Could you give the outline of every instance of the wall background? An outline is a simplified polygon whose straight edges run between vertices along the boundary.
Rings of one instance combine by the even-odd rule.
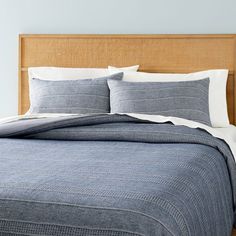
[[[17,114],[18,51],[18,34],[23,33],[75,33],[88,34],[92,33],[97,34],[130,34],[134,33],[139,34],[186,33],[236,33],[236,0],[123,0],[19,0],[0,0],[0,102],[0,117],[3,117]]]

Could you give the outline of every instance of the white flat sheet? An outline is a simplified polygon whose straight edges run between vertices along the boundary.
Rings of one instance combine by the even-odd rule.
[[[223,128],[214,128],[217,130],[220,132],[221,132],[228,136],[235,142],[236,142],[236,126],[232,125],[229,125],[229,127]]]

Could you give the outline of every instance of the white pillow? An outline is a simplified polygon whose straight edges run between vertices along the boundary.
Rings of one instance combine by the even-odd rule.
[[[209,93],[209,109],[211,122],[213,127],[225,127],[229,126],[229,121],[227,109],[226,92],[226,87],[228,75],[228,70],[224,69],[220,69],[218,70],[210,70],[192,73],[186,74],[170,74],[156,73],[134,72],[125,72],[123,79],[124,81],[137,82],[168,82],[181,81],[198,80],[206,78],[210,78]],[[109,69],[110,73],[114,73],[112,69]]]
[[[80,79],[97,78],[106,76],[110,75],[109,70],[106,68],[73,68],[53,67],[32,67],[28,69],[29,80],[30,79],[35,78],[43,80],[67,80]],[[138,70],[139,66],[131,66],[129,67],[125,67],[121,68],[111,67],[119,72],[128,71],[134,71],[134,72]]]
[[[133,66],[120,68],[112,66],[108,66],[109,73],[112,74],[118,73],[121,72],[137,72],[139,68],[139,65],[135,65]]]

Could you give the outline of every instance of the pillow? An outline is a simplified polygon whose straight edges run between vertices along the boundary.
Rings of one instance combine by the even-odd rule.
[[[192,73],[186,74],[170,74],[156,73],[134,72],[125,72],[123,79],[124,81],[137,82],[167,82],[186,81],[201,80],[199,79],[210,78],[209,93],[209,109],[211,122],[213,127],[225,127],[229,126],[229,121],[227,108],[226,91],[226,87],[228,75],[228,70],[224,69],[220,69],[216,70],[210,70]]]
[[[195,121],[211,126],[209,114],[208,96],[209,84],[209,78],[203,80],[180,82],[146,82],[148,83],[131,82],[108,80],[108,85],[110,89],[110,99],[111,113],[142,113],[156,115],[160,115],[177,117]]]
[[[121,72],[137,72],[139,68],[139,65],[135,65],[135,66],[126,67],[120,68],[112,66],[108,66],[108,68],[109,74],[113,74]]]
[[[30,80],[30,104],[31,102],[29,113],[74,113],[78,114],[93,113],[109,113],[110,109],[109,98],[109,89],[107,83],[107,79],[121,80],[123,76],[123,73],[120,73],[112,75],[106,77],[95,79],[74,80],[58,81],[54,81],[35,79],[34,78]]]
[[[37,78],[43,80],[75,80],[73,79],[79,80],[77,79],[97,78],[106,76],[110,75],[109,70],[106,68],[72,68],[52,67],[32,67],[28,69],[28,72],[29,80],[33,78]],[[139,66],[132,66],[128,67],[119,68],[111,67],[117,70],[115,73],[123,72],[124,71],[129,71],[133,72],[137,71]]]

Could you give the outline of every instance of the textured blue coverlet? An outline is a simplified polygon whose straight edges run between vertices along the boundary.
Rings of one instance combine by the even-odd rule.
[[[230,235],[233,223],[234,214],[235,166],[232,155],[227,145],[222,141],[201,130],[167,124],[156,124],[139,120],[125,116],[101,115],[68,118],[64,117],[32,120],[26,120],[0,125],[0,196],[0,235],[100,235],[131,236],[138,235],[220,235]]]

